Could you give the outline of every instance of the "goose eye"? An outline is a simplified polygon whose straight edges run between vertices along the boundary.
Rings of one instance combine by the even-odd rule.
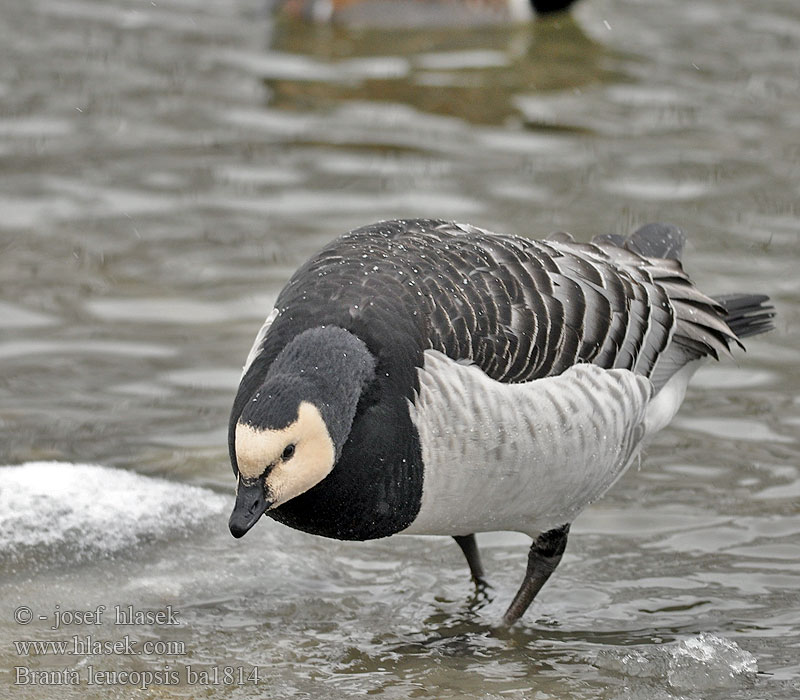
[[[285,461],[290,459],[294,455],[295,449],[295,445],[290,443],[283,451],[281,457]]]

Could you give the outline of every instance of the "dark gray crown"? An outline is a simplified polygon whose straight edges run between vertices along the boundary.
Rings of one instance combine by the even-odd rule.
[[[272,364],[263,383],[243,409],[240,421],[260,428],[283,429],[297,419],[299,405],[303,400],[314,404],[320,411],[336,448],[337,459],[350,431],[358,400],[363,390],[374,375],[375,360],[363,342],[353,334],[336,326],[328,326],[309,329],[298,335],[287,344]]]

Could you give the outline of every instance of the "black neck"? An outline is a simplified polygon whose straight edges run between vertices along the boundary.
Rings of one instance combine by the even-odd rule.
[[[302,366],[304,376],[316,386],[315,390],[334,398],[318,406],[337,447],[337,461],[331,473],[315,487],[268,513],[271,517],[292,527],[314,534],[340,539],[364,540],[392,535],[409,526],[419,510],[422,491],[422,462],[418,435],[410,419],[406,397],[389,384],[397,378],[384,370],[355,334],[338,328],[328,327],[304,331],[291,340],[278,355],[267,373],[269,383],[287,380],[290,368],[295,375]]]
[[[407,392],[398,390],[398,384],[411,387],[415,372],[413,358],[409,353],[404,374],[399,371],[397,358],[378,359],[355,334],[335,326],[317,327],[296,332],[291,323],[282,327],[277,320],[264,353],[254,364],[240,386],[231,419],[232,427],[239,420],[258,423],[262,418],[256,414],[260,401],[252,401],[259,392],[269,400],[271,420],[287,424],[296,418],[297,398],[310,400],[318,407],[336,445],[337,460],[331,473],[312,489],[268,512],[269,516],[296,529],[314,534],[338,539],[363,540],[389,536],[408,527],[418,512],[421,503],[423,473],[419,438],[409,416]],[[275,415],[276,401],[286,401],[286,416]],[[236,460],[231,434],[231,456]],[[391,350],[401,346],[389,343]],[[391,327],[385,335],[391,338]],[[273,344],[281,349],[272,351]]]
[[[419,437],[409,415],[406,399],[397,393],[381,391],[381,375],[379,367],[378,377],[359,403],[348,439],[332,472],[320,483],[305,493],[268,512],[271,517],[291,527],[313,534],[344,540],[364,540],[385,537],[400,532],[412,523],[420,508],[423,483],[423,469]]]

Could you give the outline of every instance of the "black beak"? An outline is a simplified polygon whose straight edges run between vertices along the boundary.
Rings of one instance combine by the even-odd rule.
[[[263,478],[252,480],[240,479],[238,486],[235,505],[229,520],[229,528],[232,535],[236,538],[240,538],[251,529],[271,504],[265,497]]]

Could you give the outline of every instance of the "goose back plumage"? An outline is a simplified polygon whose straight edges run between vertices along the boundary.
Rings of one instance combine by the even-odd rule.
[[[421,351],[435,349],[453,359],[471,361],[495,381],[514,383],[556,375],[575,363],[590,362],[604,368],[626,368],[651,378],[661,358],[677,355],[686,361],[727,352],[735,336],[723,319],[721,304],[696,290],[676,258],[647,258],[602,236],[591,244],[578,243],[564,233],[543,241],[490,233],[472,226],[433,220],[383,222],[358,229],[332,243],[297,271],[277,300],[275,329],[277,342],[322,321],[365,332],[369,336],[402,334],[403,344],[418,362]],[[259,360],[269,362],[271,343],[265,343]],[[654,382],[658,389],[669,376]]]

